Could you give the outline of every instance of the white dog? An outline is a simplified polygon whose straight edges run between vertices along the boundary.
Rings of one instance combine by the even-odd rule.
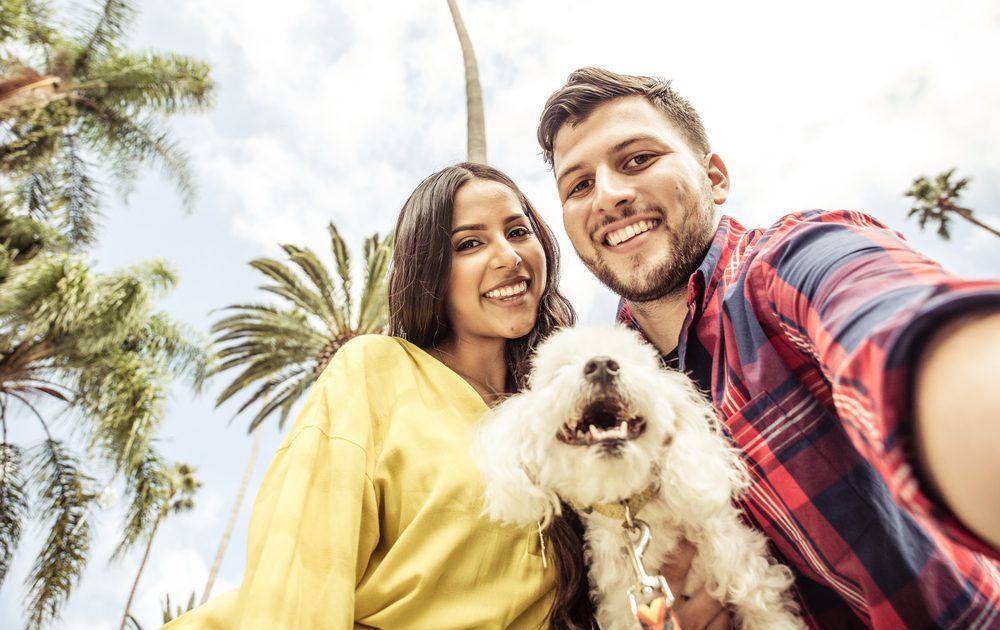
[[[533,527],[540,522],[544,527],[560,510],[560,499],[575,507],[583,520],[592,599],[598,608],[598,620],[603,630],[639,629],[626,593],[636,580],[622,540],[623,519],[608,508],[629,503],[635,517],[649,524],[653,538],[642,559],[648,574],[656,575],[684,537],[698,548],[681,596],[702,588],[730,608],[738,628],[804,628],[791,593],[791,571],[769,558],[764,536],[742,523],[733,499],[748,486],[748,476],[738,454],[722,434],[711,406],[684,374],[660,368],[656,349],[622,327],[577,327],[558,332],[540,346],[534,358],[529,388],[503,402],[479,427],[474,454],[486,481],[486,512],[492,519]],[[636,497],[652,497],[640,506]]]

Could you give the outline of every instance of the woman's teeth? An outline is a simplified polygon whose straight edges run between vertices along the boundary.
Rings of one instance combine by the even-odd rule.
[[[615,246],[651,229],[657,225],[659,221],[652,221],[642,220],[608,234],[605,238],[608,245]]]
[[[526,281],[520,281],[522,282],[492,290],[483,295],[487,298],[495,299],[511,297],[522,293],[526,291],[528,286]]]

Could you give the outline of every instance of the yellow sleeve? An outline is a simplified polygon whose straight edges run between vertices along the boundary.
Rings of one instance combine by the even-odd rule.
[[[349,351],[346,345],[336,356],[312,390],[299,417],[268,468],[253,508],[248,538],[246,570],[240,587],[173,621],[167,628],[174,630],[189,628],[231,628],[241,630],[335,628],[353,628],[355,588],[379,539],[377,500],[371,478],[372,428],[378,421],[369,401],[364,352]]]

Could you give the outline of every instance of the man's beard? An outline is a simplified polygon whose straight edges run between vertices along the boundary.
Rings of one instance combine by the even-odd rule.
[[[593,258],[580,257],[590,271],[613,292],[632,302],[646,302],[660,299],[686,286],[689,278],[698,268],[711,245],[716,228],[713,221],[714,209],[710,199],[702,199],[699,208],[689,213],[679,232],[667,231],[670,254],[656,267],[634,279],[616,275],[599,251]],[[662,207],[642,208],[644,213],[652,211],[660,215],[662,223],[654,229],[666,228],[666,212]],[[622,218],[639,214],[635,208],[626,208],[621,213]],[[637,255],[632,262],[634,267],[639,267],[641,260]]]

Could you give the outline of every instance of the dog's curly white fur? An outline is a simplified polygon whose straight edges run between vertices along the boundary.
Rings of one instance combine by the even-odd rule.
[[[684,537],[698,547],[682,593],[688,594],[702,588],[731,609],[738,628],[802,628],[791,592],[792,574],[768,556],[765,537],[742,523],[733,499],[748,487],[748,476],[739,456],[722,434],[711,406],[685,375],[661,368],[654,348],[623,327],[579,327],[562,330],[538,347],[528,389],[504,401],[479,427],[474,451],[486,484],[486,514],[496,520],[528,526],[549,522],[560,510],[560,499],[579,507],[620,502],[658,483],[658,491],[637,516],[650,524],[653,539],[644,557],[647,571],[655,575]],[[597,606],[599,623],[604,630],[633,629],[640,627],[630,612],[626,592],[634,579],[622,546],[622,521],[582,509],[592,597]]]

